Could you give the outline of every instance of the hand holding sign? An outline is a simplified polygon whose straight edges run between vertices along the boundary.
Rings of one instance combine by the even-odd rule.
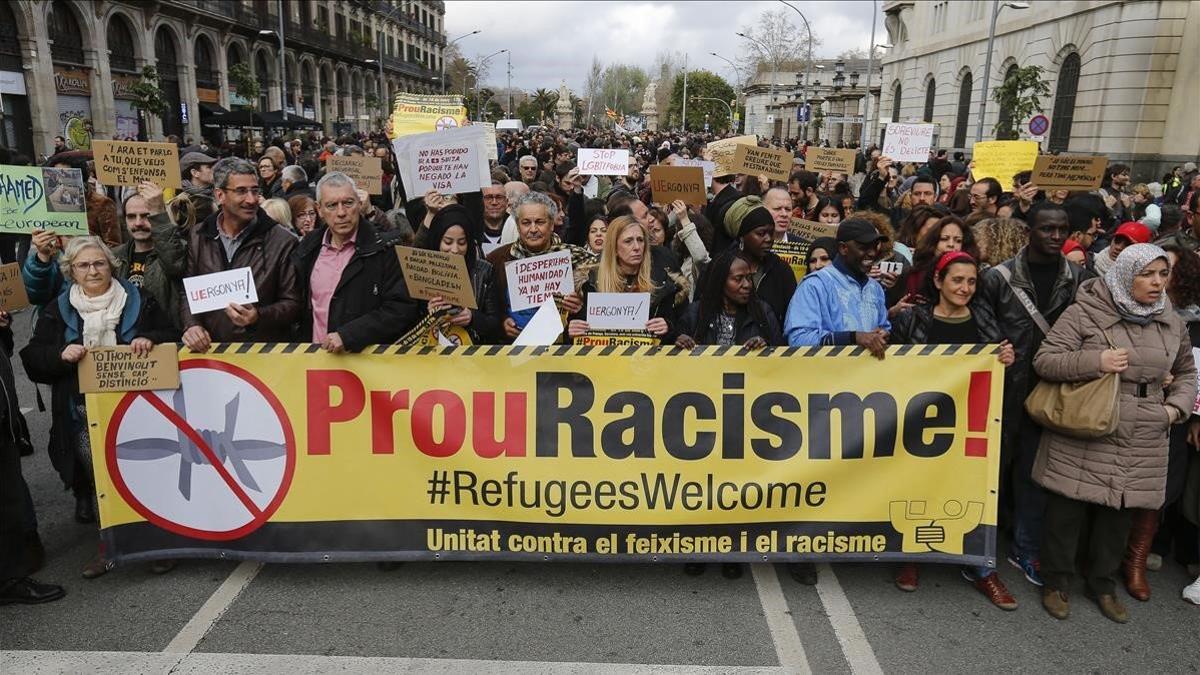
[[[241,305],[258,302],[257,292],[251,269],[247,267],[185,278],[183,282],[189,307],[192,314],[199,314],[219,310],[226,310],[232,321],[250,321],[239,325],[250,325],[257,320],[257,311],[252,307],[246,308]],[[240,317],[235,320],[234,315]],[[232,310],[235,305],[238,309]]]

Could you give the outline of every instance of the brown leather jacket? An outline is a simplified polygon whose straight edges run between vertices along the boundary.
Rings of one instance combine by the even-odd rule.
[[[198,325],[205,328],[214,342],[287,342],[292,340],[295,324],[301,313],[301,292],[295,267],[291,261],[292,254],[298,242],[297,238],[260,209],[231,261],[227,261],[224,248],[218,236],[217,221],[219,210],[188,231],[187,262],[187,277],[244,267],[251,268],[259,300],[257,304],[259,318],[256,324],[243,328],[232,323],[224,311],[212,311],[193,317],[185,298],[180,307],[183,329]]]

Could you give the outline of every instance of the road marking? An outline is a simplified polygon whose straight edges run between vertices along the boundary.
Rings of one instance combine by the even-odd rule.
[[[773,564],[763,563],[750,564],[758,595],[778,657],[780,665],[786,672],[807,674],[811,672],[804,648],[782,590]]]
[[[389,672],[458,674],[468,672],[474,675],[508,675],[514,672],[530,672],[568,675],[603,674],[662,675],[685,674],[778,675],[787,671],[778,667],[670,665],[569,662],[502,661],[393,657],[196,653],[174,655],[152,652],[0,651],[0,672],[115,672],[170,673],[174,675],[208,675],[214,672],[361,673]]]
[[[163,654],[187,654],[192,652],[212,627],[229,608],[236,599],[251,582],[263,567],[262,562],[245,561],[240,564],[215,591],[164,649]]]
[[[849,667],[855,675],[882,675],[882,670],[870,644],[830,564],[820,564],[817,591]]]

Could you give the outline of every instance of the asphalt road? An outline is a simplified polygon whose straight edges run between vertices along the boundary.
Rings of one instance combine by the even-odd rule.
[[[686,577],[678,565],[415,562],[386,573],[369,564],[293,565],[186,560],[168,575],[156,576],[143,563],[121,567],[94,581],[80,578],[80,569],[96,552],[96,528],[72,522],[73,498],[63,489],[44,452],[49,413],[28,414],[37,453],[23,465],[33,491],[48,562],[37,578],[66,585],[68,597],[49,605],[0,607],[0,673],[81,672],[523,672],[902,672],[1198,672],[1200,609],[1181,601],[1178,591],[1191,580],[1171,561],[1151,577],[1155,596],[1145,604],[1126,598],[1133,620],[1124,627],[1110,622],[1077,589],[1071,620],[1059,623],[1044,613],[1036,590],[1005,564],[1000,572],[1022,605],[1015,613],[996,610],[949,566],[925,566],[920,591],[908,595],[892,587],[890,566],[863,564],[822,565],[821,583],[814,588],[795,584],[782,566],[758,565],[739,580],[723,579],[714,565],[702,577]],[[17,315],[17,345],[25,344],[31,321],[27,312]],[[17,365],[22,406],[34,407],[33,387],[22,379]]]

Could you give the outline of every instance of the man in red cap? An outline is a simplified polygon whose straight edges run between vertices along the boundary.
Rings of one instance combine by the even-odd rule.
[[[1142,224],[1134,221],[1122,223],[1115,231],[1111,244],[1095,256],[1094,261],[1095,270],[1099,275],[1104,275],[1120,254],[1127,246],[1137,243],[1149,243],[1153,235],[1149,228]]]

